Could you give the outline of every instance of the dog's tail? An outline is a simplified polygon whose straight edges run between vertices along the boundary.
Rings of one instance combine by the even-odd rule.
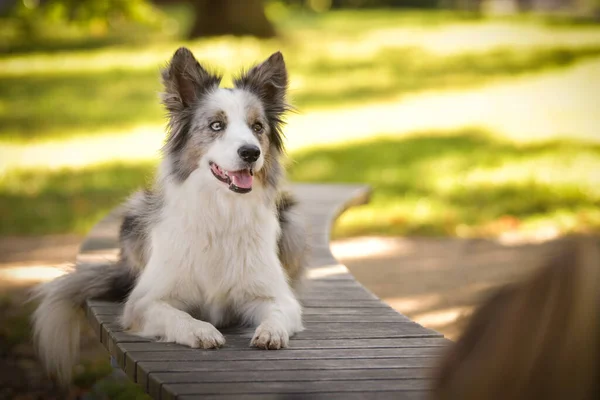
[[[128,267],[119,262],[115,264],[87,264],[78,266],[73,272],[37,287],[33,292],[32,300],[41,300],[33,316],[33,324],[34,340],[37,351],[48,373],[64,386],[70,383],[72,375],[72,370],[78,358],[79,349],[80,311],[86,300],[92,298],[118,298],[122,299],[129,293],[136,279]]]

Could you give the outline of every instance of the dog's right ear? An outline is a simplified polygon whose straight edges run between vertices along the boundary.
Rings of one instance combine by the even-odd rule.
[[[190,50],[182,46],[176,51],[168,65],[162,71],[162,78],[165,91],[163,95],[163,103],[169,112],[176,112],[181,111],[193,104],[204,94],[210,90],[218,87],[221,80],[220,76],[214,75],[206,71],[195,58]]]

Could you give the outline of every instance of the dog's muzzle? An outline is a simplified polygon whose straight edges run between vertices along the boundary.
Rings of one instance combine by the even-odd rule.
[[[251,192],[254,178],[253,168],[242,169],[235,171],[228,171],[223,169],[212,161],[209,163],[212,174],[220,181],[228,185],[228,188],[232,191],[238,193],[246,193]]]

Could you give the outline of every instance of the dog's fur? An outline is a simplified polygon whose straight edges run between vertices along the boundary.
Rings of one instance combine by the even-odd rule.
[[[257,326],[251,344],[257,348],[276,349],[287,346],[289,337],[302,329],[301,308],[293,290],[301,279],[307,243],[305,229],[292,196],[280,191],[283,175],[280,158],[283,152],[282,117],[289,108],[286,102],[287,74],[282,54],[276,53],[235,80],[232,89],[219,88],[220,77],[209,72],[199,64],[189,50],[180,48],[162,73],[165,90],[163,102],[169,114],[169,133],[153,190],[136,193],[128,202],[120,231],[121,260],[113,265],[78,266],[74,272],[38,288],[36,294],[42,301],[34,315],[34,330],[37,347],[47,369],[63,383],[68,383],[78,350],[79,328],[76,312],[88,298],[120,295],[127,298],[121,322],[127,330],[138,335],[199,348],[217,348],[226,342],[216,327],[237,323]],[[237,151],[243,146],[253,146],[260,154],[257,159],[244,159]],[[244,172],[235,180],[236,171]]]

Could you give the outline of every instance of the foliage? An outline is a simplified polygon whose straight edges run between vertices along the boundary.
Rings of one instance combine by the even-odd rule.
[[[155,22],[157,11],[145,0],[47,0],[43,1],[37,0],[23,0],[18,2],[9,10],[8,15],[19,19],[30,28],[35,28],[34,24],[44,20],[56,23],[99,24],[107,24],[116,23],[120,20],[124,19],[142,22]]]
[[[0,20],[0,38],[7,42],[0,45],[0,50],[13,52],[39,48],[48,44],[61,48],[66,48],[85,41],[85,47],[96,47],[125,40],[123,36],[131,35],[135,37],[157,31],[165,31],[165,15],[146,0],[19,0],[5,10]]]

